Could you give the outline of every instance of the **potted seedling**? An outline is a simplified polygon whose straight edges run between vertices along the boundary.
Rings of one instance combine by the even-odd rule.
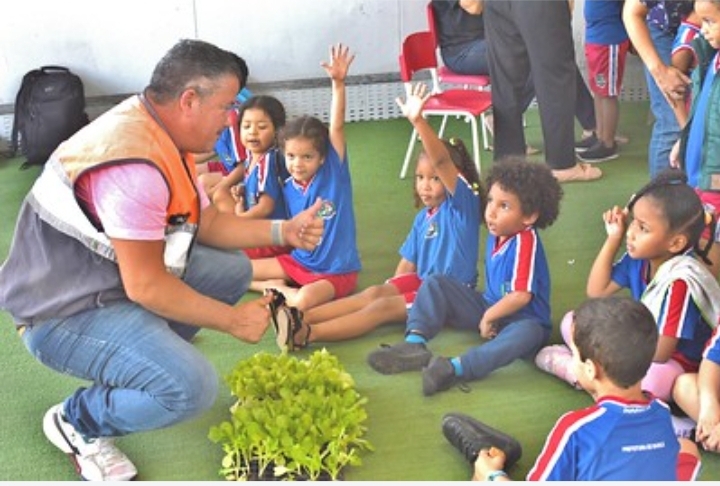
[[[209,439],[215,443],[221,444],[224,452],[220,474],[228,480],[300,480],[341,479],[345,467],[361,465],[361,452],[372,450],[372,446],[365,438],[367,414],[364,407],[368,400],[357,392],[353,379],[343,368],[337,357],[322,348],[303,360],[289,353],[273,354],[262,352],[239,362],[225,379],[236,401],[230,408],[230,419],[210,428]]]

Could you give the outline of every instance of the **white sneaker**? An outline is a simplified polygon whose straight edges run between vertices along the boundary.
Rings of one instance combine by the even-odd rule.
[[[137,469],[127,456],[116,447],[112,439],[108,438],[85,439],[70,423],[65,420],[63,412],[63,403],[50,407],[43,418],[43,430],[48,440],[71,458],[77,472],[83,480],[92,481],[128,481],[134,479],[137,475]]]

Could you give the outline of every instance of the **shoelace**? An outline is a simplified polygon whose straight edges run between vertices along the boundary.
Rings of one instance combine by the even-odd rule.
[[[96,463],[106,474],[110,475],[110,472],[117,468],[121,470],[126,469],[128,464],[128,459],[114,444],[113,439],[105,438],[98,438],[89,443],[89,446],[85,455],[91,456]]]

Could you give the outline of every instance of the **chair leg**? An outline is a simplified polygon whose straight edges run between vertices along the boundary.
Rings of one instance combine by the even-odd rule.
[[[477,170],[477,171],[480,176],[481,172],[480,153],[478,132],[477,119],[471,116],[471,125],[473,146],[474,160]]]
[[[481,115],[481,127],[483,142],[483,148],[485,151],[489,150],[489,137],[487,127],[487,115],[485,111]]]
[[[400,177],[403,180],[406,176],[407,171],[410,159],[412,155],[415,143],[417,139],[417,130],[413,129],[408,146],[401,170]]]
[[[447,123],[448,115],[444,115],[442,120],[440,128],[438,132],[438,137],[442,139]]]

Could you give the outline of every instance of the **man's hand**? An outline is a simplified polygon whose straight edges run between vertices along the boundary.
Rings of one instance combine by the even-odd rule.
[[[271,296],[268,295],[261,298],[239,304],[233,308],[233,323],[232,327],[226,330],[231,335],[245,342],[252,343],[258,343],[263,336],[269,325],[270,313],[268,306]]]
[[[319,197],[312,206],[297,215],[291,219],[284,222],[282,228],[283,238],[286,244],[299,248],[311,251],[321,244],[324,231],[324,220],[317,215],[322,206],[323,202]]]

